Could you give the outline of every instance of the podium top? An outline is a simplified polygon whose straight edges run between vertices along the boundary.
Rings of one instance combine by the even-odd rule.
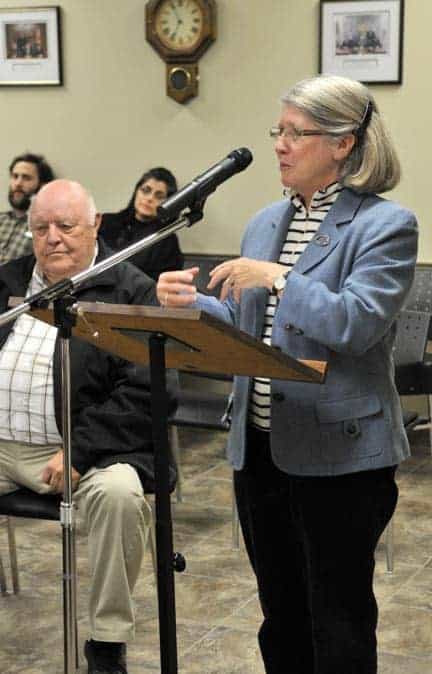
[[[77,302],[72,309],[77,315],[76,325],[73,329],[73,335],[127,360],[145,365],[149,364],[149,351],[145,344],[151,334],[157,333],[167,336],[166,367],[192,372],[204,372],[218,374],[255,376],[320,383],[324,381],[327,365],[324,361],[297,360],[284,353],[257,340],[245,333],[201,310],[193,309],[172,309],[135,305],[123,305],[92,302]],[[45,322],[53,324],[53,311],[51,307],[46,309],[32,308],[30,314]],[[15,306],[24,300],[11,297],[10,306]]]

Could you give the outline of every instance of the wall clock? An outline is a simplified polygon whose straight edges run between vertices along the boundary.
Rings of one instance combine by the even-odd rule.
[[[198,94],[198,83],[199,79],[198,66],[198,60],[216,38],[216,7],[215,0],[149,0],[145,6],[146,37],[148,41],[166,63],[166,85],[167,95],[182,104]]]

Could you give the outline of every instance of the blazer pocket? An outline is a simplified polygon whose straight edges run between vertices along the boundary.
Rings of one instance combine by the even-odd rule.
[[[317,402],[316,411],[320,427],[321,447],[322,458],[331,463],[350,463],[362,458],[379,455],[387,443],[387,425],[385,420],[381,402],[378,395],[374,394],[338,400]]]

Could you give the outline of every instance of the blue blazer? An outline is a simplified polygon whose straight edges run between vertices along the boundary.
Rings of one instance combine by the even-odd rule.
[[[412,284],[417,252],[417,226],[414,214],[395,203],[370,194],[359,194],[345,187],[290,273],[274,318],[271,344],[295,358],[328,361],[328,373],[324,385],[273,379],[271,383],[271,449],[274,462],[282,471],[298,475],[334,475],[372,469],[397,464],[409,455],[409,448],[403,424],[399,397],[395,388],[392,352],[396,317]],[[285,200],[271,205],[257,214],[247,226],[242,243],[242,256],[260,260],[277,261],[288,228],[294,214],[294,207]],[[243,291],[239,306],[231,297],[222,304],[215,298],[199,295],[197,305],[260,340],[268,291],[262,287]],[[249,377],[235,377],[234,386],[233,421],[228,444],[228,456],[235,469],[242,469],[245,458],[245,433],[251,382]]]

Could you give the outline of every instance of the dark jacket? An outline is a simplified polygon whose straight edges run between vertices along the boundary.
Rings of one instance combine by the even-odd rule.
[[[71,385],[71,426],[72,464],[81,475],[94,466],[101,468],[116,463],[128,463],[137,469],[146,492],[154,491],[154,464],[150,408],[150,385],[148,368],[124,360],[80,339],[72,337],[70,341]],[[123,262],[84,283],[73,293],[79,301],[96,301],[119,304],[136,304],[157,305],[154,282],[130,264]],[[9,296],[25,296],[36,258],[32,255],[8,262],[0,267],[0,312],[7,311]],[[61,403],[60,345],[58,338],[54,354],[54,388],[56,421],[61,434]],[[5,342],[12,328],[13,322],[0,327],[0,349]],[[100,242],[98,262],[109,254],[109,250]],[[175,482],[175,470],[172,465],[170,473],[172,487]]]
[[[103,214],[99,233],[110,248],[116,252],[157,231],[162,227],[158,220],[150,220],[144,223],[135,219],[133,212],[129,209],[125,209],[117,213],[107,213]],[[183,269],[183,255],[180,249],[177,236],[173,234],[148,248],[144,249],[130,258],[130,262],[156,281],[162,272]]]

